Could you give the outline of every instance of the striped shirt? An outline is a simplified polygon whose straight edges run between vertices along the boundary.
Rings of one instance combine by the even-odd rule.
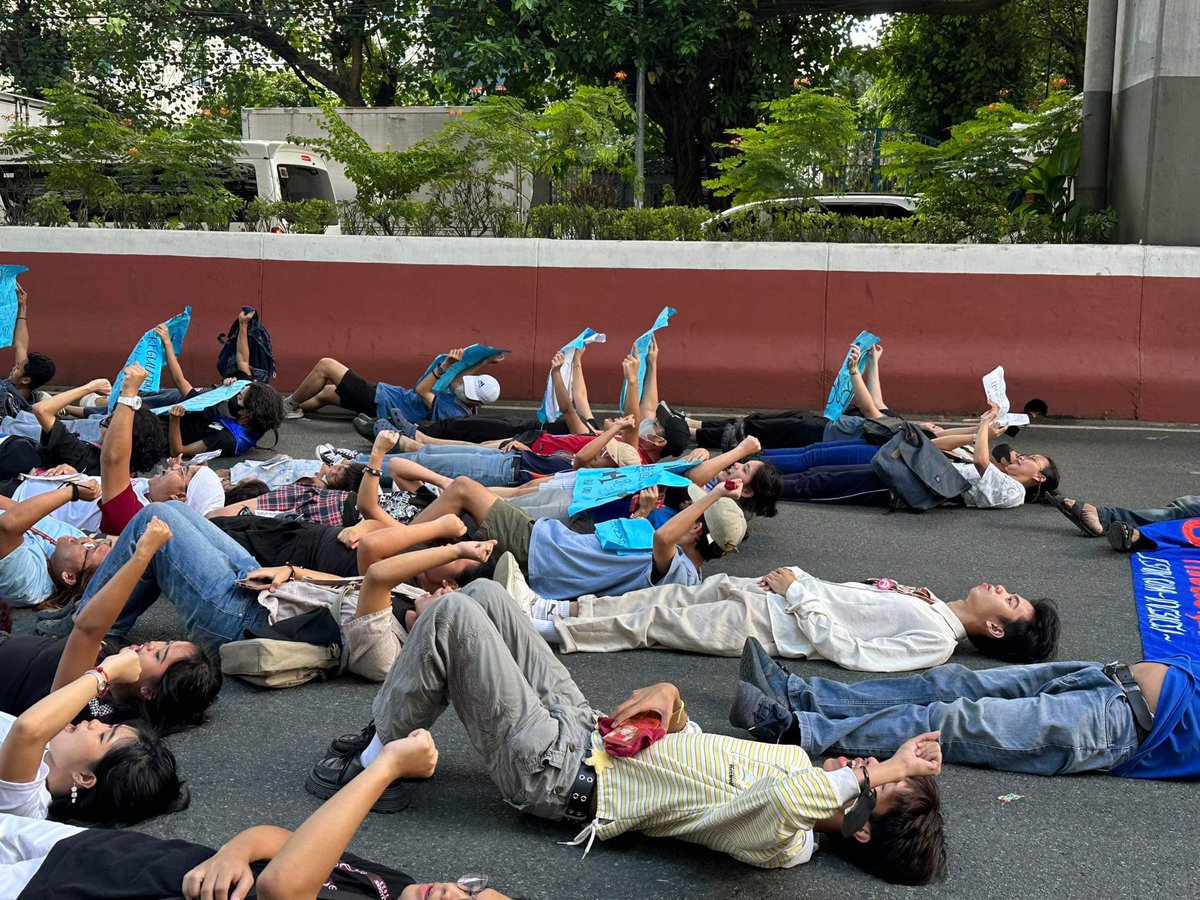
[[[749,864],[765,868],[791,867],[808,861],[814,849],[813,824],[834,814],[859,793],[856,777],[849,768],[829,774],[814,766],[805,752],[797,746],[759,743],[716,734],[693,733],[689,730],[667,736],[631,758],[612,758],[613,766],[598,772],[595,836],[605,840],[634,829],[656,837],[672,837],[710,847]],[[601,747],[598,735],[593,732],[593,749]]]

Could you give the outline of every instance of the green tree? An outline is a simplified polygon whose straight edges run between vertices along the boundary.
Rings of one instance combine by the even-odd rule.
[[[288,107],[314,107],[337,98],[325,89],[314,90],[289,70],[275,69],[266,70],[254,65],[244,64],[229,72],[223,73],[199,99],[200,107],[222,117],[236,132],[241,130],[241,108]]]
[[[766,199],[812,195],[819,191],[827,178],[834,176],[845,161],[847,150],[857,134],[855,109],[847,100],[814,91],[800,91],[786,98],[764,104],[768,119],[751,128],[734,129],[728,147],[734,152],[715,163],[720,175],[705,182],[719,197],[731,197],[734,205]]]

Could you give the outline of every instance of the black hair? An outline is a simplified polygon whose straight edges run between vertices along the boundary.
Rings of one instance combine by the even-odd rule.
[[[355,493],[358,491],[362,480],[365,474],[366,466],[360,463],[349,463],[343,470],[341,486],[336,489]]]
[[[783,491],[783,476],[777,466],[766,460],[761,460],[762,464],[751,478],[748,485],[753,494],[739,498],[739,505],[753,514],[765,517],[774,517],[777,512],[777,503]]]
[[[151,471],[167,457],[169,449],[166,427],[162,419],[148,407],[144,406],[134,412],[132,431],[130,461],[130,469],[132,473],[143,473]]]
[[[725,550],[711,537],[707,523],[703,517],[698,520],[702,527],[696,546],[702,558],[706,562],[722,558],[725,554]]]
[[[219,661],[203,648],[197,647],[195,653],[168,666],[156,687],[155,696],[151,699],[139,699],[132,704],[119,704],[114,719],[138,718],[148,720],[165,735],[202,724],[207,709],[217,697],[223,682]]]
[[[265,482],[255,479],[247,479],[232,485],[225,490],[225,504],[230,505],[256,498],[270,492],[270,487]]]
[[[1055,603],[1048,598],[1032,602],[1034,613],[1031,621],[1022,620],[1004,624],[1004,635],[998,638],[987,634],[973,634],[968,637],[980,653],[1008,663],[1023,664],[1042,662],[1053,656],[1056,650],[1060,631],[1060,618]]]
[[[284,418],[282,396],[273,388],[265,384],[255,382],[248,386],[245,401],[241,407],[248,415],[247,429],[263,437],[269,432],[273,433],[276,444],[278,440],[278,429]]]
[[[908,885],[922,885],[944,878],[948,869],[939,789],[935,779],[929,776],[916,776],[906,779],[906,790],[897,794],[896,805],[884,814],[872,814],[870,821],[870,839],[864,843],[852,836],[848,838],[836,832],[824,836],[837,855],[871,875],[892,883]]]
[[[49,810],[49,817],[57,820],[91,824],[122,825],[134,824],[161,814],[182,810],[189,805],[189,795],[178,775],[175,757],[161,740],[157,731],[147,722],[124,723],[135,731],[136,737],[133,741],[119,744],[108,751],[94,768],[95,785],[91,788],[77,790],[76,802],[72,803],[70,798],[54,798]]]
[[[49,382],[54,376],[56,372],[56,365],[50,357],[41,353],[29,352],[24,367],[24,376],[29,378],[28,389],[34,390]]]
[[[1048,502],[1047,498],[1049,494],[1056,493],[1060,483],[1060,476],[1056,465],[1051,458],[1047,456],[1045,466],[1041,471],[1044,480],[1030,485],[1026,487],[1026,503],[1043,502]]]
[[[85,573],[80,573],[75,584],[67,584],[52,573],[52,578],[56,587],[54,593],[35,607],[36,610],[55,610],[73,604],[82,597],[98,568],[98,566]]]

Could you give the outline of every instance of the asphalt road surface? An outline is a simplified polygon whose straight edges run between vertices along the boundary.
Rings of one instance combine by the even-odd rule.
[[[412,787],[409,808],[396,815],[369,815],[351,849],[427,880],[453,880],[465,872],[484,872],[505,893],[532,898],[676,898],[907,897],[919,894],[874,880],[825,852],[795,870],[762,871],[701,847],[633,834],[595,845],[589,854],[558,843],[573,838],[573,828],[520,815],[500,801],[451,708],[432,729],[442,755],[435,779]],[[783,504],[778,518],[755,520],[742,550],[704,569],[750,577],[789,563],[836,581],[886,575],[954,599],[982,580],[998,583],[1031,597],[1054,597],[1065,619],[1059,659],[1137,661],[1141,648],[1127,562],[1102,540],[1087,540],[1050,506],[1003,511],[937,510],[921,515],[887,514],[877,510]],[[930,898],[1179,898],[1199,896],[1200,785],[1111,778],[1104,775],[1045,778],[947,766],[942,778],[950,873],[945,883],[915,890]],[[217,846],[247,826],[266,823],[295,828],[319,803],[302,789],[306,772],[333,736],[357,729],[368,720],[375,685],[347,679],[282,691],[261,691],[229,679],[205,726],[171,739],[194,798],[190,809],[140,826],[147,833]],[[1200,490],[1200,431],[1101,423],[1094,429],[1075,424],[1028,429],[1015,442],[1021,451],[1051,454],[1061,469],[1065,495],[1137,508]],[[727,721],[738,661],[661,651],[637,651],[614,655],[570,654],[562,658],[593,706],[610,709],[636,687],[668,679],[680,685],[691,716],[709,731],[740,735]],[[346,419],[326,418],[286,424],[278,449],[301,457],[323,441],[363,448]],[[180,637],[180,623],[168,603],[159,602],[133,634],[144,639]],[[793,672],[856,680],[862,676],[820,662],[790,661]],[[974,668],[993,664],[965,649],[955,659]],[[19,613],[17,631],[32,628],[32,613]],[[1006,804],[996,798],[1012,792],[1022,799]]]

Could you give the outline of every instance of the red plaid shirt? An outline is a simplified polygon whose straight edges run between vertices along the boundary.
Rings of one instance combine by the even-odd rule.
[[[261,512],[280,513],[296,512],[302,520],[328,526],[339,526],[344,524],[344,513],[349,492],[320,487],[310,484],[291,484],[276,488],[257,498],[257,510]]]

